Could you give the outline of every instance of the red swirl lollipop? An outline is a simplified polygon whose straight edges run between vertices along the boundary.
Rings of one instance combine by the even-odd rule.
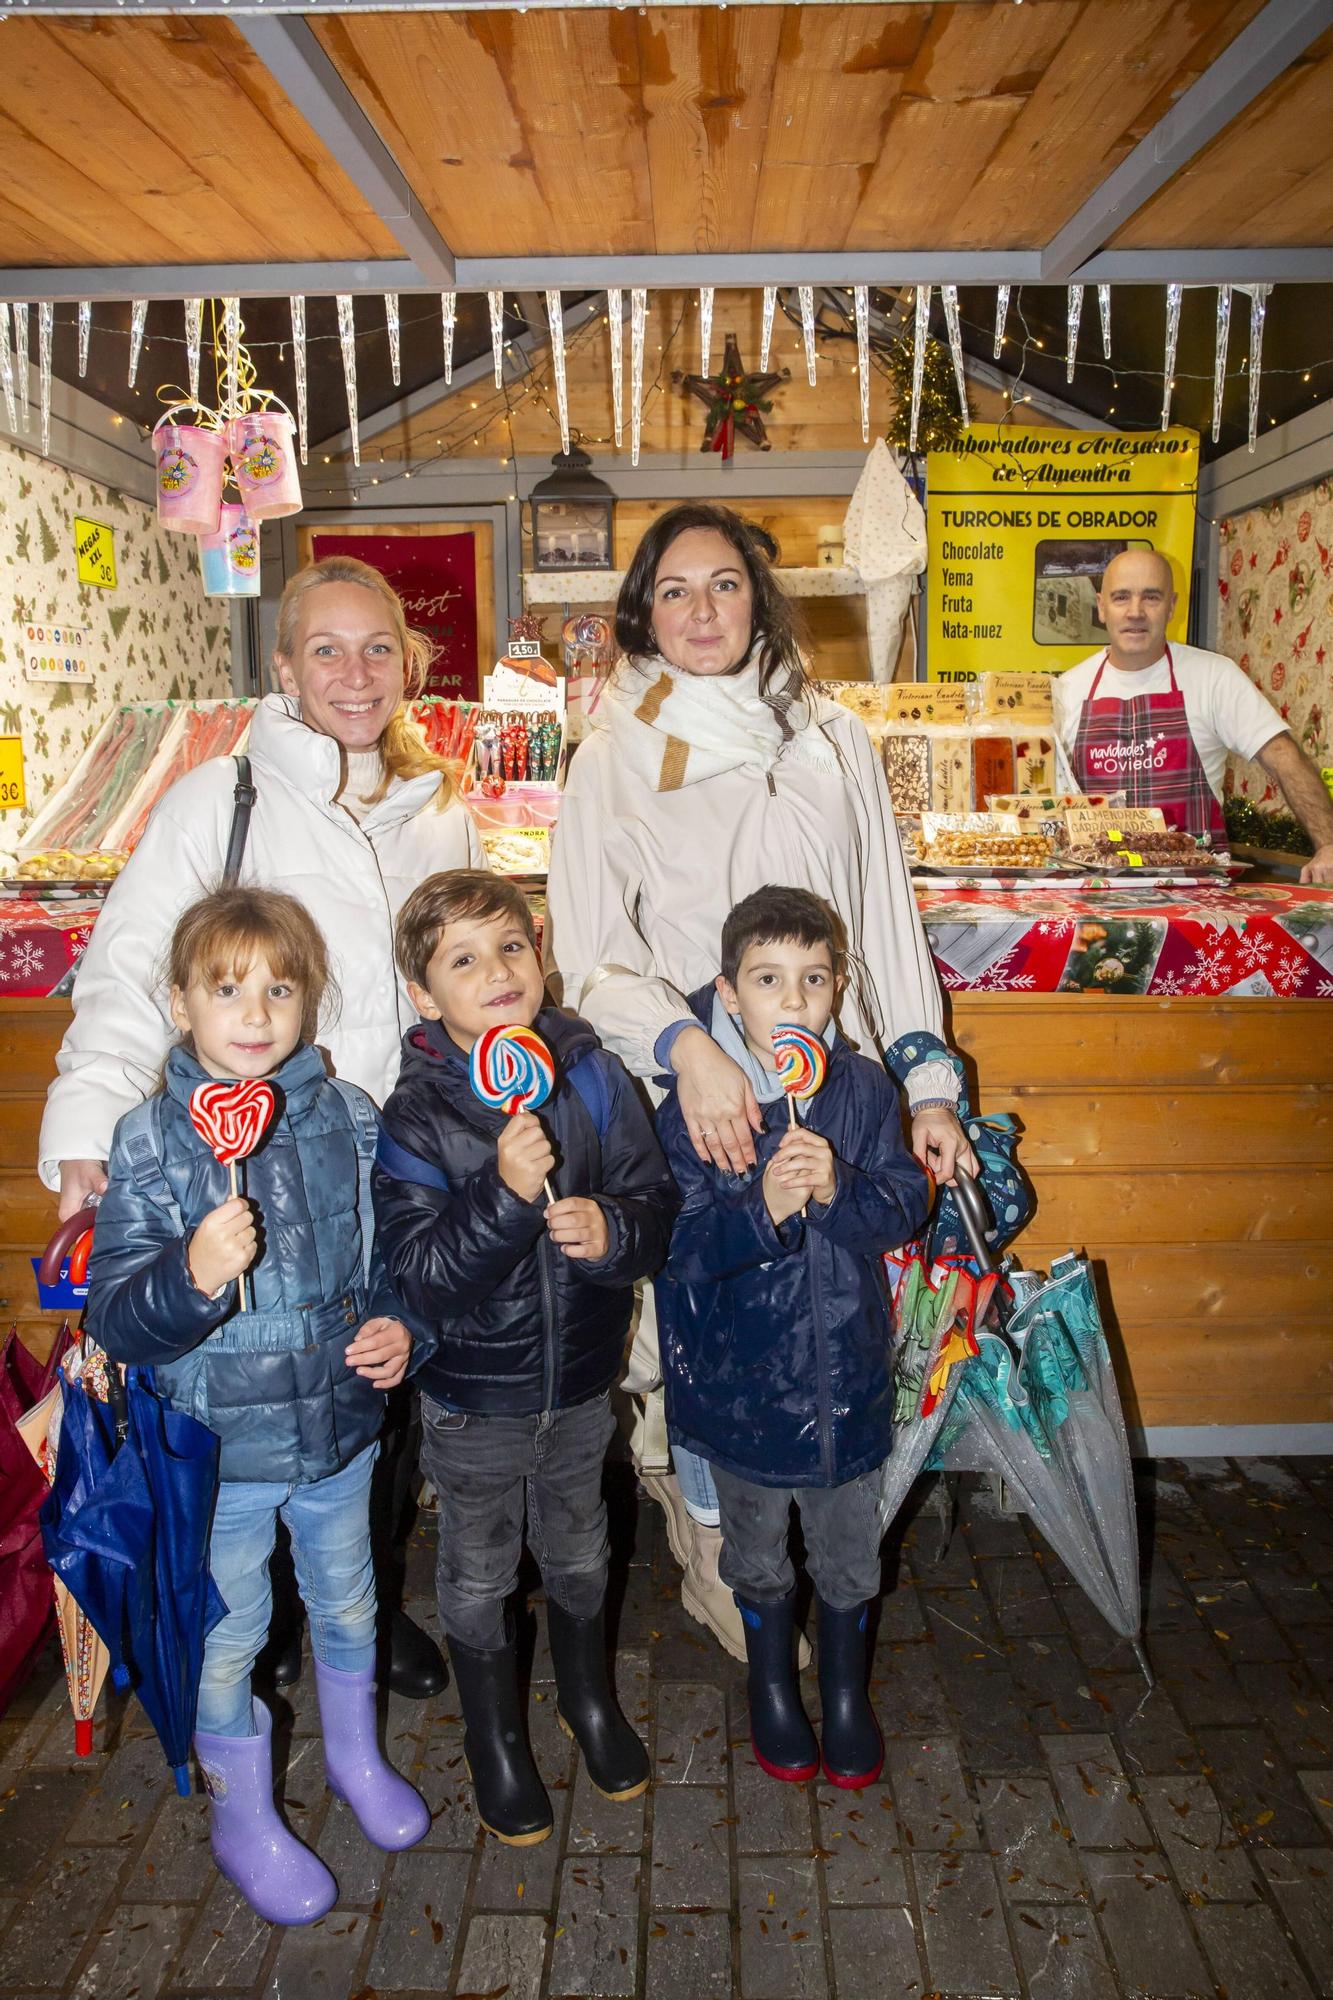
[[[230,1194],[238,1195],[237,1162],[251,1155],[275,1113],[276,1103],[272,1086],[262,1078],[236,1082],[212,1081],[197,1087],[190,1096],[189,1111],[193,1125],[220,1163],[230,1169]],[[240,1301],[242,1311],[248,1310],[244,1274],[240,1277]]]

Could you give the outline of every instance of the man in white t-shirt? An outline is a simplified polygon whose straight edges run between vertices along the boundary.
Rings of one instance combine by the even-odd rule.
[[[1108,636],[1107,648],[1053,679],[1055,722],[1081,789],[1127,789],[1130,804],[1161,805],[1169,823],[1226,842],[1221,813],[1222,782],[1227,752],[1258,761],[1282,791],[1289,807],[1304,825],[1317,851],[1301,872],[1301,881],[1333,884],[1333,804],[1320,775],[1261,692],[1230,658],[1187,645],[1166,643],[1165,631],[1177,603],[1169,563],[1155,551],[1134,548],[1117,555],[1106,569],[1096,603]]]

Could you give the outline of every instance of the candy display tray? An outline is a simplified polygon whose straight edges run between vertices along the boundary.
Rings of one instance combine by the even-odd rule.
[[[115,877],[86,880],[38,879],[7,879],[0,882],[0,897],[9,900],[46,902],[52,901],[104,899],[114,883]]]

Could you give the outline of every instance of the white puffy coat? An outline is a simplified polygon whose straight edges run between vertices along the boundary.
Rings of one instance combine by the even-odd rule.
[[[472,818],[457,801],[437,811],[438,777],[431,772],[396,786],[359,822],[334,802],[342,778],[339,745],[301,722],[294,698],[270,694],[255,711],[247,744],[257,796],[240,880],[283,890],[305,903],[324,934],[342,1000],[337,1017],[320,1033],[337,1073],[383,1103],[396,1078],[401,1037],[415,1017],[393,963],[392,933],[397,911],[418,882],[441,869],[486,866]],[[57,1188],[62,1158],[106,1158],[117,1119],[157,1088],[166,1052],[174,1038],[162,975],[175,922],[186,905],[219,884],[232,816],[236,769],[232,757],[208,761],[173,785],[155,808],[136,851],[108,896],[73,986],[74,1017],[57,1058],[57,1076],[48,1094],[39,1147],[39,1170],[46,1185]]]

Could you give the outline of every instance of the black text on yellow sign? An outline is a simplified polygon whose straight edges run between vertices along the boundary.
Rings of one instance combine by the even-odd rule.
[[[26,797],[22,741],[21,736],[0,736],[0,811],[24,808]]]
[[[1106,643],[1095,600],[1101,573],[1114,555],[1130,548],[1151,548],[1168,557],[1179,597],[1167,636],[1185,639],[1198,466],[1198,434],[1183,429],[1144,435],[974,428],[955,449],[927,455],[928,590],[928,674],[933,681],[969,681],[982,672],[1064,670]]]
[[[111,526],[75,516],[74,524],[78,579],[80,583],[99,588],[114,588],[116,584],[114,530]]]

